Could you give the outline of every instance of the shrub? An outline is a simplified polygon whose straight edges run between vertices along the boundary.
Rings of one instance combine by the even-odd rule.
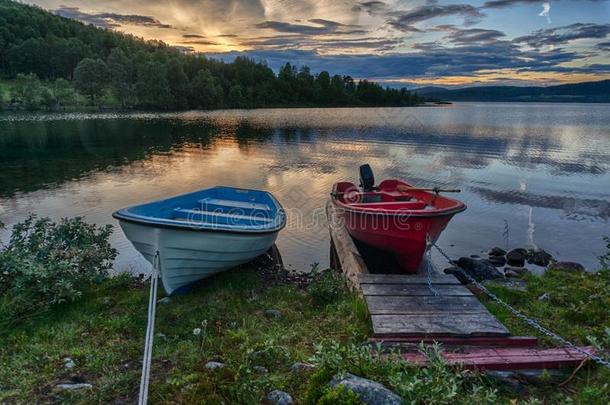
[[[344,277],[337,272],[330,270],[315,273],[314,279],[309,288],[309,293],[314,303],[323,306],[336,302],[347,294],[347,289]]]
[[[117,253],[108,241],[112,231],[111,225],[101,227],[85,223],[82,218],[64,219],[56,223],[47,218],[38,218],[31,216],[13,227],[9,243],[0,249],[0,321],[4,322],[44,311],[57,304],[74,301],[79,298],[86,287],[93,282],[98,282],[106,276]]]
[[[365,403],[352,391],[343,386],[338,386],[331,389],[328,389],[324,395],[318,400],[317,405],[362,405]]]

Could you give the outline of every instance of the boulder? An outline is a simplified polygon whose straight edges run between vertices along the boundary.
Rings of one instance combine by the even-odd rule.
[[[446,274],[450,274],[455,276],[461,284],[469,284],[470,280],[463,274],[462,270],[457,267],[453,266],[442,270]]]
[[[264,316],[268,318],[280,318],[282,313],[281,312],[280,310],[276,309],[268,309],[264,311]]]
[[[457,263],[458,267],[460,268],[472,277],[477,281],[494,280],[503,278],[503,276],[489,260],[483,259],[475,259],[467,257],[461,257]]]
[[[554,259],[552,255],[541,249],[536,250],[528,251],[527,259],[528,263],[537,265],[545,267],[549,265]]]
[[[277,390],[273,390],[268,394],[267,398],[270,403],[274,405],[289,405],[294,403],[294,401],[290,394],[287,393],[283,391]]]
[[[521,278],[525,276],[529,271],[528,269],[521,267],[513,267],[509,266],[504,268],[504,273],[506,277],[513,278]]]
[[[297,373],[306,372],[311,371],[315,369],[315,367],[313,364],[300,362],[295,362],[291,367],[292,372]]]
[[[551,269],[567,272],[582,272],[586,271],[584,266],[580,264],[575,262],[561,261],[562,262],[557,262],[553,263],[550,267]]]
[[[506,258],[503,256],[497,255],[499,256],[489,256],[489,259],[488,259],[493,265],[497,267],[501,267],[505,265],[506,263]]]
[[[517,248],[518,249],[513,249],[509,251],[506,255],[506,260],[508,265],[514,267],[523,267],[525,263],[526,259],[526,255],[527,251],[525,249]]]
[[[402,398],[381,384],[377,382],[353,375],[348,373],[344,375],[335,375],[333,379],[331,380],[330,385],[334,387],[341,385],[355,393],[361,401],[368,405],[398,405],[402,404]]]
[[[506,255],[507,252],[505,250],[498,247],[492,247],[488,252],[488,256],[502,256]]]
[[[224,368],[225,364],[217,361],[209,361],[205,364],[205,368],[208,369],[212,370]]]

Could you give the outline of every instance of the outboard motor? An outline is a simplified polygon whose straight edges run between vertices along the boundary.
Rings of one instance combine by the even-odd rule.
[[[360,186],[364,192],[369,192],[374,190],[374,177],[373,172],[369,164],[364,164],[359,167],[360,181]]]

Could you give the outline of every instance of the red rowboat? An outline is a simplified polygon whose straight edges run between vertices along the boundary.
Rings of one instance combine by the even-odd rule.
[[[455,214],[465,210],[466,206],[462,202],[439,195],[440,191],[460,191],[456,190],[426,189],[418,188],[399,180],[384,180],[375,188],[373,174],[369,165],[362,165],[360,169],[361,188],[356,187],[352,182],[337,182],[333,187],[331,198],[339,217],[352,237],[368,245],[393,253],[402,269],[408,273],[416,273],[425,253],[428,237],[431,242],[435,242]]]

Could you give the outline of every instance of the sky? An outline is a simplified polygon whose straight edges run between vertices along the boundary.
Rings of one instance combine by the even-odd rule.
[[[185,0],[39,0],[25,2],[38,5],[59,15],[103,27],[137,35],[147,39],[158,39],[189,52],[199,52],[229,61],[241,54],[266,61],[275,71],[286,62],[310,66],[313,72],[327,70],[333,74],[348,74],[358,79],[371,79],[389,84],[410,86],[523,85],[544,85],[610,79],[610,0],[482,0],[470,2],[430,0]]]

